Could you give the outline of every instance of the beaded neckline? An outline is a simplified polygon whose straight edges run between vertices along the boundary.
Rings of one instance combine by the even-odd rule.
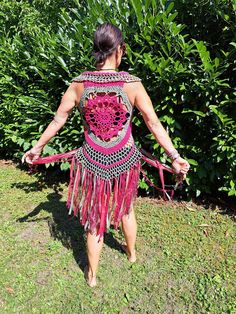
[[[99,75],[103,74],[108,75],[118,75],[116,74],[123,75],[128,74],[128,72],[124,71],[110,72],[106,71],[102,72],[88,71],[86,71],[81,74],[87,75],[85,74],[93,75]]]
[[[122,82],[130,82],[141,81],[141,79],[135,76],[131,75],[127,72],[123,71],[119,72],[99,72],[88,71],[81,73],[79,76],[74,78],[73,81],[79,82],[88,81],[96,83],[103,83]]]

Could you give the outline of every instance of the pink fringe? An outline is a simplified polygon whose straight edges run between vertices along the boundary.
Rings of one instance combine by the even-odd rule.
[[[167,171],[173,173],[172,169],[162,164],[153,156],[142,149],[142,159],[159,170],[159,173],[162,187],[160,188],[153,184],[146,175],[141,166],[140,161],[132,168],[128,171],[120,174],[120,176],[111,180],[100,179],[96,174],[89,171],[76,159],[75,154],[78,149],[64,153],[40,158],[33,163],[35,165],[61,161],[67,161],[71,162],[70,173],[70,179],[68,191],[68,196],[66,205],[69,209],[69,214],[73,213],[74,216],[79,216],[80,221],[87,231],[98,234],[101,239],[108,226],[113,218],[114,227],[117,229],[123,216],[129,213],[132,208],[133,203],[137,195],[139,176],[141,171],[145,179],[150,185],[163,192],[164,199],[169,199],[173,197],[174,191],[165,189],[164,180],[164,175],[163,171]],[[170,196],[166,193],[170,191]]]
[[[77,149],[67,152],[58,154],[50,155],[52,156],[41,157],[33,162],[33,165],[43,164],[57,162],[66,161],[70,162],[73,157],[75,153],[76,153],[78,149]]]
[[[132,208],[132,204],[137,195],[137,191],[140,171],[140,162],[128,171],[123,173],[117,178],[109,180],[102,179],[96,176],[96,174],[91,172],[86,169],[74,158],[71,165],[71,171],[67,205],[70,209],[70,214],[73,210],[73,215],[79,218],[81,223],[85,228],[85,230],[97,234],[101,238],[106,230],[113,218],[114,228],[118,228],[123,215],[128,214]]]
[[[141,149],[142,154],[143,152],[142,158],[143,160],[152,166],[158,169],[159,171],[159,175],[161,182],[161,188],[158,187],[154,184],[151,181],[147,176],[143,168],[140,169],[145,180],[152,186],[158,190],[163,192],[163,196],[165,200],[169,200],[173,198],[174,194],[174,189],[165,189],[164,176],[164,170],[173,174],[175,172],[169,167],[164,165],[155,157],[143,149]],[[170,195],[168,193],[169,191]]]

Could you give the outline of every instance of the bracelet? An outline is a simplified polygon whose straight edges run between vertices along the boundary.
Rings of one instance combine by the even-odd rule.
[[[180,157],[180,155],[176,149],[173,150],[168,153],[166,151],[166,155],[170,158],[172,162],[176,159]]]

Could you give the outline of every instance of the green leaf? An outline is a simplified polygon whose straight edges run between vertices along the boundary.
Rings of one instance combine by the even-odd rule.
[[[228,192],[228,196],[235,196],[236,194],[236,190],[231,190]]]
[[[64,171],[70,169],[70,163],[66,162],[62,162],[60,165],[60,169]]]
[[[189,164],[195,166],[199,165],[198,164],[198,162],[197,161],[192,159],[188,159]]]
[[[205,117],[206,115],[204,112],[200,111],[193,110],[189,109],[185,109],[181,112],[184,113],[193,113],[198,116]]]
[[[134,9],[137,19],[138,24],[141,28],[143,18],[142,11],[142,2],[139,0],[131,0],[131,3]]]
[[[196,192],[196,197],[200,196],[201,192],[201,191],[197,189]]]
[[[60,63],[61,64],[63,69],[67,72],[69,73],[69,70],[66,64],[66,63],[62,57],[58,56],[58,59]]]
[[[236,47],[236,43],[234,42],[230,42],[230,46],[231,44],[235,49]]]

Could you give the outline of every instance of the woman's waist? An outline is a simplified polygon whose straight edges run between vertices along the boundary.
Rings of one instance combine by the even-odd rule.
[[[102,140],[92,132],[88,132],[90,131],[86,129],[84,131],[85,138],[84,145],[87,144],[95,150],[104,154],[110,154],[118,151],[124,147],[127,146],[131,146],[135,143],[134,142],[131,130],[131,126],[127,126],[129,127],[126,130],[122,130],[118,135],[106,141]]]
[[[85,141],[80,149],[77,154],[77,160],[83,162],[90,163],[103,168],[104,169],[108,169],[112,168],[117,167],[122,164],[131,163],[137,162],[141,157],[142,155],[134,142],[132,135],[131,135],[129,140],[126,144],[116,151],[109,152],[104,153],[93,148],[90,144]]]

